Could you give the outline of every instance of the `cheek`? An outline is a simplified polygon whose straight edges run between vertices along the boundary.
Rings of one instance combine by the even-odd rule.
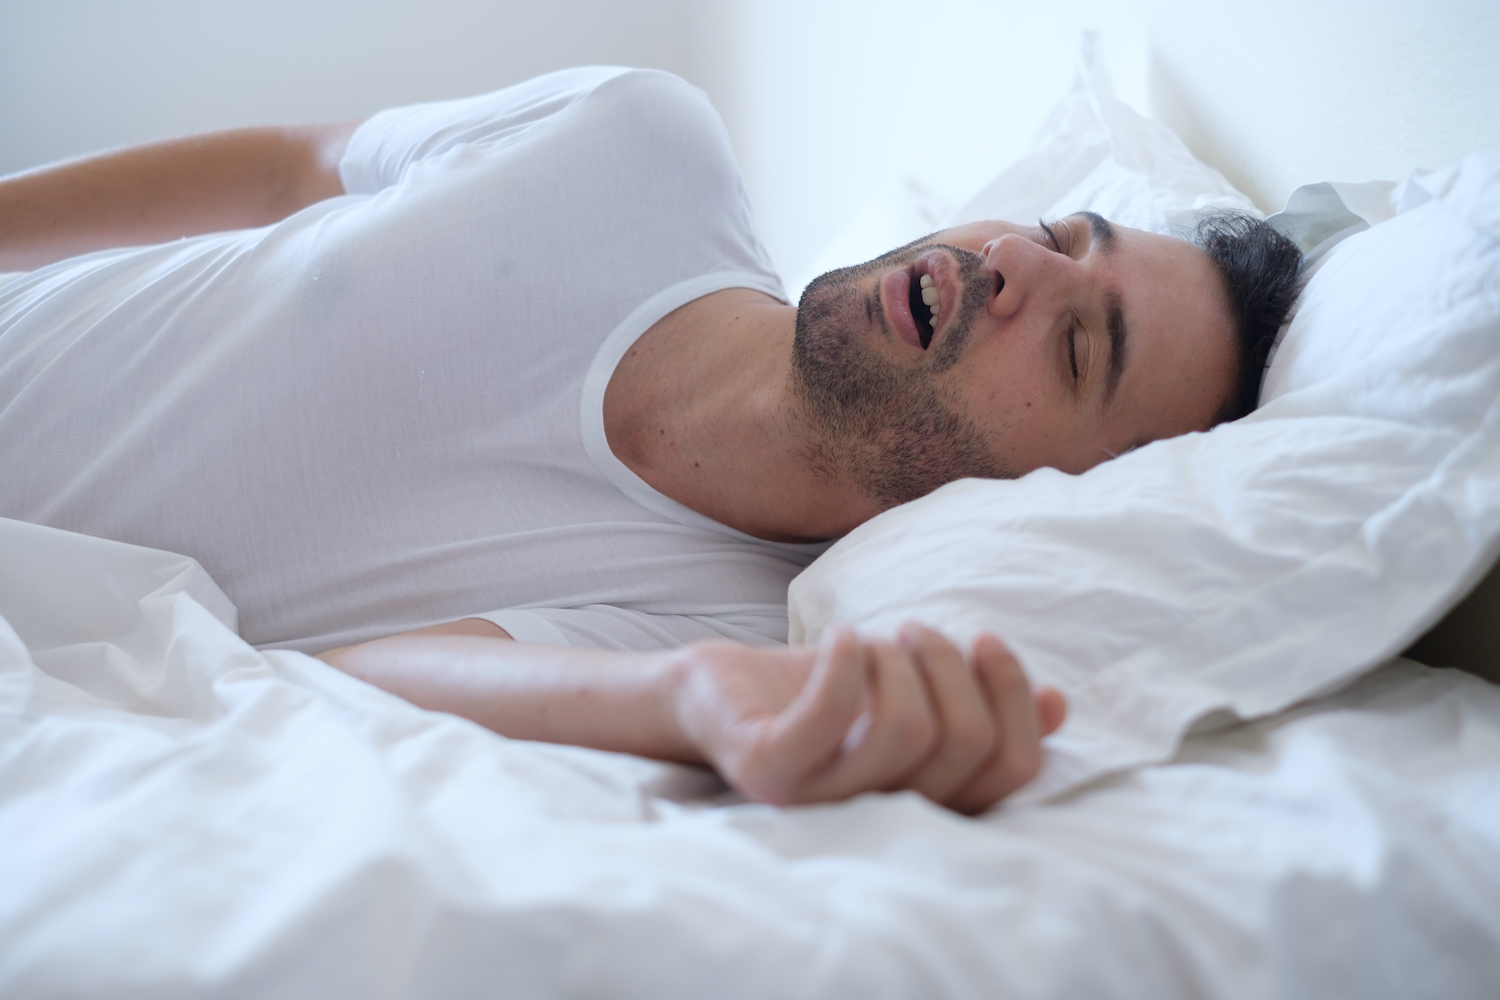
[[[1019,475],[1048,466],[1077,475],[1108,457],[1094,440],[1095,435],[1070,397],[1059,399],[1056,393],[1022,379],[1012,379],[1003,383],[993,379],[981,389],[968,395],[970,420],[987,433],[997,454]]]
[[[1059,443],[1063,437],[1056,425],[1056,412],[1034,388],[1020,381],[991,379],[981,386],[971,386],[964,399],[967,419],[985,434],[994,453],[1016,472],[1021,475],[1043,464],[1056,464]]]
[[[963,396],[967,400],[976,419],[982,420],[986,414],[1004,413],[1011,425],[1024,421],[1028,424],[1042,423],[1049,419],[1046,415],[1058,409],[1057,388],[1041,375],[1036,359],[995,352],[968,361],[957,369]]]

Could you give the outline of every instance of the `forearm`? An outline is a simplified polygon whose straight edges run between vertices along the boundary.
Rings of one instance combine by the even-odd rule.
[[[778,804],[836,800],[865,791],[910,788],[961,811],[980,812],[1034,776],[1041,763],[1040,737],[1060,726],[1067,707],[1058,691],[1044,690],[1036,699],[1017,661],[994,636],[980,636],[970,660],[937,632],[909,625],[895,643],[861,639],[848,629],[830,630],[819,647],[759,648],[724,642],[702,642],[658,653],[632,654],[516,643],[489,621],[466,619],[321,654],[333,666],[426,708],[456,713],[509,737],[555,742],[713,766],[734,789],[754,800]]]
[[[319,200],[344,193],[337,166],[356,124],[234,130],[153,143],[46,167],[0,180],[0,271],[27,270],[70,256],[111,247],[163,242],[184,236],[271,224]]]
[[[674,709],[674,688],[680,668],[674,653],[636,654],[530,644],[473,635],[420,635],[406,634],[331,651],[319,657],[343,671],[428,709],[460,715],[507,737],[569,744],[690,763],[703,763],[702,756],[683,734]]]

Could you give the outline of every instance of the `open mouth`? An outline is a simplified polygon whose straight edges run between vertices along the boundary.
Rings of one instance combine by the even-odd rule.
[[[909,295],[910,311],[918,332],[921,346],[924,350],[929,347],[934,335],[938,314],[938,303],[937,292],[930,274],[912,275],[916,280],[911,281]]]

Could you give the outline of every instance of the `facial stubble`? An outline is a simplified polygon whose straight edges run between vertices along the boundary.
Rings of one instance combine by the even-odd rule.
[[[883,509],[916,499],[949,482],[965,477],[1014,478],[1014,473],[992,453],[991,438],[963,413],[960,397],[939,376],[960,364],[976,318],[984,309],[989,289],[979,256],[959,248],[943,247],[957,262],[965,291],[942,336],[920,363],[904,367],[880,355],[868,342],[872,325],[891,335],[877,299],[863,288],[867,281],[911,261],[937,246],[920,241],[862,265],[829,272],[810,282],[799,303],[792,354],[792,379],[804,406],[808,434],[803,454],[815,472],[826,479],[849,481],[860,493]]]

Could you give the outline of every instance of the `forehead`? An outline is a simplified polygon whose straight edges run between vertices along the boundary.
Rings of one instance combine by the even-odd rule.
[[[1137,356],[1120,387],[1121,418],[1139,425],[1138,437],[1147,440],[1208,428],[1232,393],[1237,355],[1232,321],[1222,280],[1207,254],[1184,240],[1117,226],[1119,248],[1111,262],[1126,314],[1135,325]]]

